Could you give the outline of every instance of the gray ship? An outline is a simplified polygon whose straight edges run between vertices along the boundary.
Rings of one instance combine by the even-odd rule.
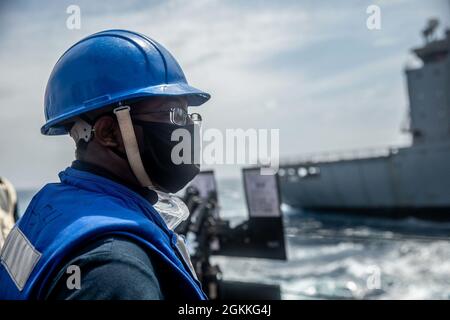
[[[313,155],[294,162],[282,162],[278,174],[283,202],[293,207],[316,211],[339,212],[352,212],[373,215],[383,214],[393,217],[412,215],[432,219],[450,219],[450,30],[446,30],[444,38],[435,40],[434,33],[438,21],[431,20],[428,26],[423,32],[425,39],[425,46],[413,49],[413,53],[423,62],[421,68],[405,69],[409,99],[409,124],[407,129],[412,136],[412,145],[406,147],[378,149],[351,153]]]

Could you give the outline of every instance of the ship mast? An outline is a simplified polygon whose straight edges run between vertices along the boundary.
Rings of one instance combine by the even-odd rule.
[[[423,29],[422,33],[424,37],[426,45],[432,41],[435,40],[436,30],[439,25],[439,20],[434,18],[433,18],[428,21],[427,26]]]

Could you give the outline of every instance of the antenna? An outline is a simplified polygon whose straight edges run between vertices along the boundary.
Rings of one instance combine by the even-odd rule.
[[[425,39],[425,43],[429,43],[434,40],[436,30],[439,25],[439,20],[436,18],[432,18],[428,20],[427,26],[423,29],[422,33]]]

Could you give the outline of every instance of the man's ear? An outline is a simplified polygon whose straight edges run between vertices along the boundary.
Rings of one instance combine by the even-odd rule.
[[[105,147],[120,147],[122,143],[121,135],[120,130],[116,121],[113,117],[109,115],[105,115],[97,119],[94,126],[94,138],[97,143]]]

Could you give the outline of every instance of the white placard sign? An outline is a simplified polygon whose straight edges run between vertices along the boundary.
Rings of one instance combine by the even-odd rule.
[[[280,204],[278,190],[277,179],[276,175],[261,175],[259,169],[244,169],[243,172],[245,190],[250,217],[280,217],[281,215]]]
[[[206,171],[204,172],[200,172],[194,179],[190,184],[190,186],[196,187],[199,192],[200,197],[205,198],[207,198],[208,194],[212,191],[216,191],[216,183],[214,173],[213,171]]]

